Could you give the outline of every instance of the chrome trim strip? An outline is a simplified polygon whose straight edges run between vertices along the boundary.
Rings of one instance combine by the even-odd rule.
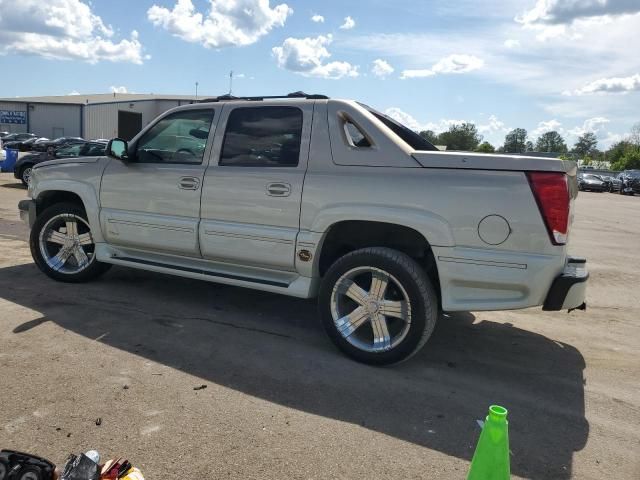
[[[527,269],[527,265],[523,264],[504,262],[490,261],[474,259],[462,258],[439,256],[438,259],[443,262],[457,263],[497,267],[504,268]]]

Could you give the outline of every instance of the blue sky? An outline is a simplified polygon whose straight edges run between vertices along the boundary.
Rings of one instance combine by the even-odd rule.
[[[452,1],[402,0],[337,1],[265,0],[55,0],[0,0],[0,67],[3,74],[0,97],[110,92],[113,88],[128,92],[190,94],[198,81],[200,94],[215,95],[228,92],[228,71],[235,71],[234,95],[280,94],[298,90],[361,100],[396,117],[415,129],[445,130],[452,122],[475,121],[485,138],[498,147],[510,128],[525,127],[532,141],[547,130],[559,130],[571,145],[582,132],[595,131],[603,148],[623,137],[640,118],[640,57],[635,46],[640,45],[640,3],[636,0],[464,0]]]

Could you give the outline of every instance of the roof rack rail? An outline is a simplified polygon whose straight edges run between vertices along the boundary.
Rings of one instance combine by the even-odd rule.
[[[221,96],[202,99],[197,102],[204,103],[228,101],[260,101],[274,99],[301,98],[313,100],[322,99],[329,99],[328,96],[320,94],[307,94],[301,91],[293,92],[286,95],[264,96],[254,96],[238,97],[227,94]]]

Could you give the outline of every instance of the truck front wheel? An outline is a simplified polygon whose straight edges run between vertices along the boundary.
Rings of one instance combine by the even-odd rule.
[[[375,247],[354,251],[338,259],[327,272],[321,285],[319,297],[320,316],[326,332],[339,349],[356,360],[364,363],[380,365],[398,363],[411,357],[424,345],[432,333],[438,316],[438,303],[435,291],[427,275],[417,262],[404,253],[389,248]]]
[[[30,234],[30,247],[33,259],[40,270],[50,277],[59,281],[76,283],[90,280],[109,270],[110,265],[96,261],[95,255],[95,245],[84,210],[79,206],[72,203],[59,203],[49,207],[37,216]]]

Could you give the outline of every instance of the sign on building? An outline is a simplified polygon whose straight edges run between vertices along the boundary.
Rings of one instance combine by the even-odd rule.
[[[27,111],[18,111],[0,110],[0,123],[5,124],[26,124],[27,116]]]

